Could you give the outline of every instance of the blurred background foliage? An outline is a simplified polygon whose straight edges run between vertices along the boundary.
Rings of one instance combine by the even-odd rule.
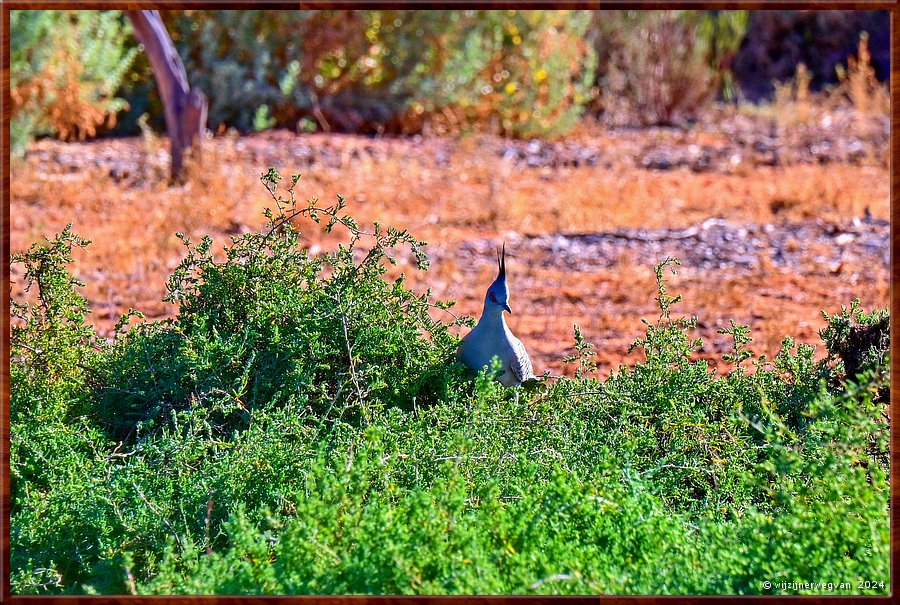
[[[593,99],[593,108],[613,123],[670,124],[678,118],[690,117],[718,96],[724,100],[735,100],[738,94],[731,69],[731,64],[747,32],[748,11],[712,11],[618,11],[594,13],[592,30],[596,52],[603,58],[597,80],[597,93]]]
[[[426,11],[400,10],[250,11],[163,11],[163,18],[184,62],[191,83],[210,97],[208,125],[214,133],[233,127],[243,132],[278,127],[307,131],[410,134],[488,132],[521,138],[558,136],[567,133],[585,113],[615,125],[676,124],[692,118],[715,101],[765,103],[774,97],[779,83],[792,80],[801,64],[813,92],[835,86],[865,32],[873,75],[884,82],[889,72],[889,19],[885,11],[515,11]],[[102,133],[137,134],[141,115],[149,114],[151,126],[163,130],[163,114],[152,73],[120,11],[12,11],[11,48],[14,148],[21,149],[33,136],[50,135],[72,140]]]
[[[117,114],[128,106],[125,100],[116,96],[139,51],[130,35],[120,11],[10,11],[11,141],[14,149],[19,149],[37,135],[53,135],[65,140],[82,139],[96,134],[98,128],[113,128]]]

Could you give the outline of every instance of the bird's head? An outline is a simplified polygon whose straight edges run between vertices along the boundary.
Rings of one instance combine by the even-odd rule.
[[[506,278],[505,247],[505,242],[500,252],[498,250],[498,266],[499,272],[497,277],[488,289],[486,294],[485,307],[490,309],[489,305],[494,306],[498,306],[501,310],[505,310],[510,313],[512,312],[508,304],[508,290]]]

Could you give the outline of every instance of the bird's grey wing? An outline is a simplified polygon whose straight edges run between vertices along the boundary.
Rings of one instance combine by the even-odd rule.
[[[534,377],[534,374],[530,358],[522,342],[518,339],[514,338],[511,343],[514,354],[508,365],[508,370],[515,376],[519,383]]]

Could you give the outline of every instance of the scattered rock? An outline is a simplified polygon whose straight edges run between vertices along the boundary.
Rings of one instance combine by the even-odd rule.
[[[825,272],[838,273],[847,261],[854,260],[854,264],[883,264],[886,268],[889,262],[889,226],[868,224],[836,226],[817,220],[792,223],[740,225],[712,217],[700,224],[683,229],[621,229],[604,233],[543,235],[523,238],[514,245],[517,255],[528,259],[529,265],[572,271],[589,271],[593,269],[614,267],[625,252],[655,263],[668,256],[676,256],[687,266],[704,270],[758,270],[762,257],[778,268],[809,271],[810,259]],[[460,258],[477,264],[481,258],[491,258],[493,242],[488,240],[471,240],[461,245],[459,251]],[[814,246],[827,252],[809,257],[808,250]]]

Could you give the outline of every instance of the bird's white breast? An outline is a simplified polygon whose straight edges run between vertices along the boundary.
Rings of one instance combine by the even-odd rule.
[[[498,337],[494,335],[486,335],[481,323],[463,338],[459,351],[459,358],[467,367],[479,372],[484,366],[490,366],[493,357],[497,356],[504,368],[514,352],[510,343],[505,337]]]

